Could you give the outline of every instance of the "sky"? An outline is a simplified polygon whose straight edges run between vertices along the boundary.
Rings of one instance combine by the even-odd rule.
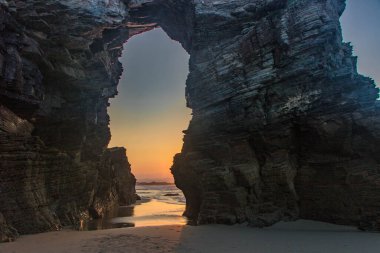
[[[122,146],[127,147],[127,155],[133,172],[139,181],[154,180],[173,180],[169,169],[172,164],[173,156],[181,151],[183,140],[183,130],[187,129],[191,116],[191,110],[186,108],[185,95],[185,84],[188,73],[188,64],[189,56],[179,43],[170,39],[162,29],[157,29],[132,37],[124,46],[123,56],[119,59],[125,68],[118,87],[119,95],[110,101],[111,105],[109,111],[111,122],[110,126],[112,137],[109,147]]]
[[[155,180],[172,181],[172,177],[169,170],[172,164],[173,156],[181,150],[183,139],[183,130],[187,129],[191,116],[191,110],[186,108],[185,95],[185,84],[188,71],[188,64],[189,56],[178,42],[171,40],[162,29],[154,29],[154,30],[132,37],[124,46],[123,56],[119,59],[123,63],[124,71],[118,87],[119,95],[111,101],[109,112],[111,120],[110,124],[112,137],[109,147],[122,146],[127,147],[127,155],[132,166],[132,170],[138,180],[143,181]],[[358,63],[358,72],[371,77],[380,85],[380,0],[347,0],[347,8],[341,19],[344,41],[351,42],[354,47],[354,55],[359,56]]]
[[[380,0],[347,0],[347,7],[341,19],[342,29],[344,41],[351,42],[354,48],[354,55],[358,56],[358,72],[374,79],[378,86],[380,86]]]

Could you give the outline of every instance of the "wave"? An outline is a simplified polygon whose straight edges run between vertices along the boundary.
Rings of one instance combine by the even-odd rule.
[[[136,191],[138,195],[143,199],[141,200],[151,200],[156,199],[156,200],[170,204],[177,204],[184,205],[186,202],[186,200],[181,190],[180,190],[173,185],[140,185],[136,187]]]

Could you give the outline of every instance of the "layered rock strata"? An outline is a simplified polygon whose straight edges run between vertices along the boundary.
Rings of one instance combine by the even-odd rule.
[[[55,0],[9,1],[1,0],[0,33],[0,100],[1,108],[0,139],[1,207],[0,232],[4,241],[18,233],[27,233],[51,230],[67,224],[77,224],[89,215],[98,216],[115,202],[130,203],[134,195],[134,179],[123,149],[106,150],[110,135],[107,111],[108,99],[118,94],[116,88],[122,69],[118,60],[124,42],[133,35],[161,26],[172,39],[179,41],[190,54],[190,72],[187,82],[186,97],[188,105],[193,111],[193,118],[186,133],[182,152],[176,156],[172,170],[177,186],[183,190],[187,200],[186,215],[199,224],[248,222],[255,226],[266,226],[279,221],[303,218],[357,226],[369,230],[380,230],[380,166],[379,155],[380,127],[378,90],[372,80],[358,74],[351,46],[342,42],[339,18],[345,7],[345,0],[256,0],[216,1],[210,0],[102,1]]]
[[[106,149],[110,138],[109,119],[107,114],[108,98],[117,94],[116,87],[122,68],[118,60],[121,53],[123,43],[128,36],[128,30],[120,28],[127,16],[127,10],[125,4],[119,0],[108,3],[101,1],[1,1],[0,12],[0,162],[0,234],[1,241],[13,240],[18,234],[33,233],[59,229],[63,226],[70,225],[78,227],[87,219],[100,217],[111,208],[119,204],[129,204],[135,201],[135,181],[123,148]]]
[[[380,115],[378,97],[379,91],[372,80],[358,74],[356,69],[357,59],[352,56],[352,47],[347,43],[343,43],[339,19],[345,7],[345,0],[333,0],[287,1],[283,0],[251,1],[223,1],[194,1],[194,23],[191,48],[190,73],[187,83],[187,103],[193,110],[193,118],[186,133],[182,153],[176,156],[172,170],[178,187],[184,191],[187,201],[186,214],[199,223],[232,223],[248,222],[254,226],[266,226],[282,220],[308,219],[354,225],[367,230],[380,230]]]

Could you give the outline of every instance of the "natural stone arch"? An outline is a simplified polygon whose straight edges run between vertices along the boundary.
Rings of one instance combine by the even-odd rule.
[[[32,172],[33,180],[9,181],[15,189],[0,195],[4,202],[14,199],[26,201],[22,207],[17,204],[0,209],[8,223],[22,233],[37,232],[52,229],[61,224],[75,223],[90,210],[98,214],[105,210],[116,199],[108,199],[98,190],[102,187],[115,192],[114,186],[104,184],[104,176],[109,178],[109,167],[119,163],[130,179],[126,157],[120,156],[116,159],[105,150],[109,137],[107,108],[108,98],[116,95],[116,88],[122,68],[118,60],[122,46],[131,34],[150,29],[154,22],[164,29],[170,37],[180,42],[191,56],[186,99],[194,115],[186,134],[183,150],[175,159],[172,169],[177,186],[183,190],[187,199],[186,214],[199,223],[233,223],[246,221],[257,226],[269,225],[281,220],[304,218],[358,226],[370,230],[379,230],[379,131],[380,127],[378,93],[373,81],[358,74],[351,47],[342,41],[339,18],[344,9],[344,0],[287,1],[283,0],[267,1],[200,1],[172,0],[142,1],[107,1],[49,1],[35,0],[31,1],[15,1],[15,6],[8,6],[1,1],[2,23],[1,51],[3,71],[1,79],[1,111],[4,122],[1,127],[1,136],[16,147],[26,147],[18,152],[33,153],[33,157],[26,159],[27,173]],[[31,215],[30,223],[19,224],[25,214]],[[9,171],[10,161],[2,162],[2,170]],[[17,183],[29,186],[19,190]],[[2,146],[1,153],[10,152]]]
[[[134,191],[135,178],[132,174],[123,148],[106,149],[110,138],[109,119],[107,113],[108,99],[116,95],[118,81],[123,68],[118,61],[124,43],[135,34],[149,30],[156,26],[160,13],[167,11],[168,6],[155,3],[142,6],[133,4],[128,1],[60,1],[37,1],[16,1],[14,5],[1,2],[1,53],[0,62],[3,69],[1,75],[1,138],[0,149],[2,154],[15,153],[1,161],[1,173],[8,176],[0,178],[1,189],[0,196],[1,203],[8,203],[0,207],[0,234],[4,240],[14,237],[17,232],[24,234],[57,229],[62,225],[71,225],[78,226],[90,217],[98,217],[102,215],[115,204],[129,204],[135,200]],[[178,40],[189,49],[187,36],[173,26],[169,33],[173,39]],[[149,12],[148,19],[138,15],[143,12]],[[165,15],[161,23],[163,28],[169,16]],[[33,218],[24,221],[25,215]],[[179,11],[172,15],[183,15]]]
[[[186,214],[200,223],[232,223],[248,221],[251,225],[262,226],[269,225],[281,220],[292,220],[300,218],[355,225],[363,229],[379,229],[379,183],[379,162],[376,158],[380,150],[376,145],[379,141],[379,132],[378,90],[371,79],[358,75],[351,45],[342,42],[339,18],[345,8],[345,1],[266,1],[262,2],[240,1],[228,2],[196,2],[192,36],[190,72],[187,84],[187,99],[194,116],[186,133],[183,151],[177,156],[172,170],[178,186],[184,191],[187,198]],[[372,176],[364,176],[367,172]]]

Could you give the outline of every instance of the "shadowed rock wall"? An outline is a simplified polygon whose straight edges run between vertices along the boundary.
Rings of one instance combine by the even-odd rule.
[[[379,91],[372,80],[358,74],[356,68],[356,58],[352,56],[352,46],[342,42],[339,18],[345,7],[345,0],[333,0],[287,1],[283,0],[243,1],[194,1],[195,7],[190,66],[191,71],[187,83],[187,103],[193,110],[193,118],[186,134],[182,153],[176,156],[172,170],[177,186],[183,190],[187,199],[186,214],[199,223],[228,223],[247,222],[255,226],[266,226],[282,220],[292,220],[303,218],[357,226],[363,229],[380,230],[380,113],[377,99]]]
[[[380,129],[378,91],[373,81],[358,74],[351,46],[342,42],[339,18],[345,7],[344,0],[311,0],[307,1],[281,0],[238,0],[234,1],[188,0],[124,1],[120,0],[68,1],[49,0],[15,1],[0,0],[0,65],[1,69],[0,88],[1,121],[0,126],[0,174],[0,200],[0,231],[2,240],[8,240],[15,232],[28,233],[55,229],[62,225],[75,224],[91,215],[95,218],[116,202],[131,203],[134,197],[134,181],[124,149],[106,149],[110,136],[107,111],[108,99],[117,94],[116,88],[122,69],[118,60],[124,43],[130,37],[159,25],[174,39],[179,41],[191,55],[186,94],[188,106],[193,109],[193,118],[186,133],[182,152],[176,156],[172,170],[177,186],[183,190],[187,200],[186,214],[200,224],[248,222],[256,226],[266,226],[282,220],[311,219],[358,226],[363,229],[378,230],[380,225],[380,168],[379,153]]]
[[[116,86],[123,67],[118,61],[124,43],[128,37],[129,30],[121,26],[128,16],[126,4],[121,1],[37,1],[0,1],[0,176],[0,241],[13,240],[17,234],[33,233],[59,229],[61,226],[72,225],[79,227],[82,221],[101,216],[108,210],[118,204],[132,204],[135,200],[135,181],[123,148],[106,149],[110,138],[109,119],[107,113],[108,99],[117,94]]]

